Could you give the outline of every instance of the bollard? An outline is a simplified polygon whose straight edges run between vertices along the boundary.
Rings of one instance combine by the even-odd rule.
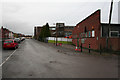
[[[90,43],[89,45],[89,54],[90,52]]]
[[[75,51],[79,50],[78,49],[77,44],[76,47]]]
[[[82,51],[82,42],[81,44],[81,53]]]

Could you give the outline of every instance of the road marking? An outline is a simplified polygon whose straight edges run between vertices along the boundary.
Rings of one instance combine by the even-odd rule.
[[[6,63],[9,59],[17,50],[18,49],[14,50],[14,52],[13,53],[9,55],[10,56],[6,58],[5,61],[3,61],[0,65],[1,68],[2,66],[2,65]],[[19,48],[20,48],[22,44],[18,47]],[[23,42],[22,41],[22,43],[23,43]]]
[[[5,62],[6,64],[6,60],[7,62],[11,56],[15,53],[17,49],[13,52],[13,53],[8,56],[10,57],[7,57],[7,58],[4,62],[0,64],[0,68]]]

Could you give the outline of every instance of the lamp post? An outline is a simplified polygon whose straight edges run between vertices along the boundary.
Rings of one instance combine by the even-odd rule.
[[[111,21],[112,13],[113,4],[113,0],[111,0],[111,5],[110,9],[109,22],[108,30],[106,42],[106,47],[108,51],[108,40],[110,35],[109,34]]]
[[[54,42],[57,47],[57,35],[58,37],[57,32],[57,25],[56,27],[56,35],[54,38]],[[55,38],[56,36],[56,41],[55,42]],[[55,23],[52,24],[55,25]]]
[[[57,25],[56,27],[56,47],[57,45]]]

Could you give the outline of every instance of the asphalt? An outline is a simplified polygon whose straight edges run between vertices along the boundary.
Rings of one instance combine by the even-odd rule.
[[[15,52],[9,59],[9,60],[5,62],[2,66],[2,77],[5,78],[118,78],[118,56],[104,56],[106,57],[100,56],[93,56],[81,54],[58,46],[56,47],[52,45],[45,43],[40,42],[35,40],[29,39],[28,39],[21,43],[21,47],[18,48]],[[3,63],[8,56],[14,52],[14,50],[4,50],[3,53]]]

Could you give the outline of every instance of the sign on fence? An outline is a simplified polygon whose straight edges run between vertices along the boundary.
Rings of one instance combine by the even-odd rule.
[[[81,43],[85,43],[85,39],[81,39]]]

